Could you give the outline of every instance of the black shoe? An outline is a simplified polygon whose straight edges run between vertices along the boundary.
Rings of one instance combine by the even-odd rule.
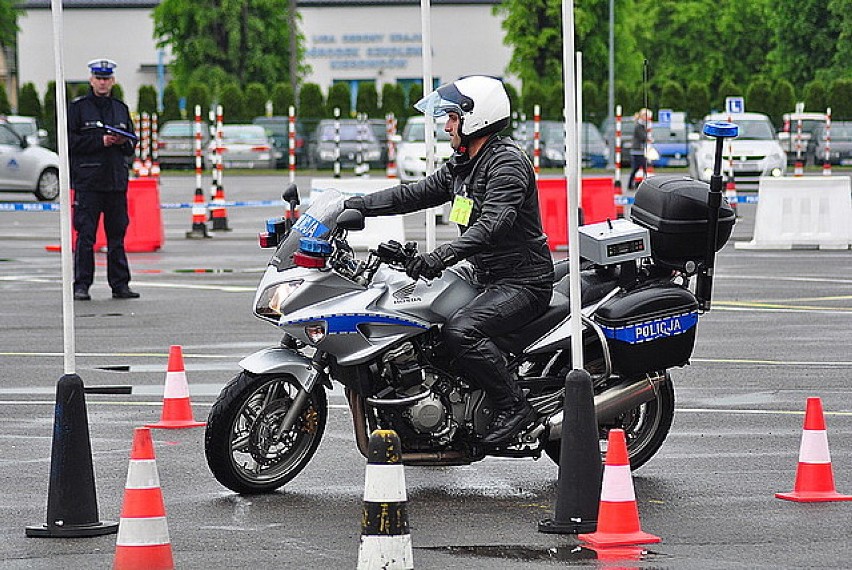
[[[130,289],[129,286],[118,290],[113,290],[112,297],[118,299],[126,299],[139,298],[140,294]]]
[[[74,300],[87,301],[92,299],[86,288],[75,288],[73,296]]]
[[[494,445],[507,443],[535,421],[536,417],[535,410],[524,400],[519,406],[513,409],[505,410],[499,410],[491,423],[491,432],[482,438],[482,443],[489,445]]]

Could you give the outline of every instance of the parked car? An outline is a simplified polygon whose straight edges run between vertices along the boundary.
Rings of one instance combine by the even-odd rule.
[[[621,123],[621,166],[628,169],[631,165],[631,153],[633,134],[635,127],[635,118],[631,115],[622,117]],[[609,163],[614,165],[615,149],[615,120],[611,117],[609,117],[602,122],[601,130],[604,141],[609,150]]]
[[[804,113],[788,113],[783,115],[783,125],[778,134],[778,138],[782,147],[787,154],[788,164],[794,164],[797,159],[797,149],[803,161],[807,161],[808,156],[807,151],[815,130],[825,124],[826,115],[821,113],[802,112]],[[801,136],[799,135],[798,126],[799,118],[802,122]]]
[[[46,146],[48,139],[48,131],[39,127],[37,119],[34,117],[15,115],[9,115],[5,117],[9,124],[18,134],[27,139],[28,143],[35,145]]]
[[[540,150],[540,167],[563,167],[565,163],[565,145],[564,122],[546,120],[540,122],[539,128]],[[583,167],[602,168],[606,167],[609,151],[597,127],[593,123],[583,122],[581,137],[582,150],[581,159]],[[530,157],[533,157],[534,147],[534,123],[529,121],[524,125],[518,126],[513,133],[513,138],[523,147]]]
[[[264,127],[272,141],[276,156],[276,168],[289,168],[289,116],[260,116],[253,119],[251,123]],[[298,119],[295,123],[295,161],[297,166],[304,167],[308,163],[306,154],[307,150],[306,139],[302,123]]]
[[[415,116],[409,118],[397,143],[396,155],[397,175],[402,182],[411,182],[419,180],[426,176],[425,116]],[[450,135],[443,130],[447,118],[435,118],[435,167],[438,167],[452,156],[453,150],[450,145]]]
[[[264,127],[252,124],[231,124],[222,126],[222,143],[221,154],[224,168],[274,169],[277,159],[273,144]],[[213,138],[208,145],[208,158],[213,164],[213,156],[216,142]]]
[[[852,121],[839,122],[831,122],[830,131],[830,145],[829,162],[833,165],[852,166]],[[825,160],[825,151],[827,130],[824,123],[816,128],[809,143],[808,154],[814,164],[822,164]]]
[[[689,135],[692,131],[692,126],[687,123],[672,124],[654,123],[652,127],[652,137],[653,145],[660,157],[654,161],[654,166],[665,167],[687,167],[688,161]]]
[[[339,120],[340,125],[339,130],[340,159],[341,168],[353,168],[357,165],[359,151],[361,154],[361,162],[376,168],[382,168],[381,157],[382,153],[379,143],[372,129],[367,125],[352,119]],[[335,162],[335,121],[331,119],[324,119],[318,123],[314,135],[309,144],[309,159],[313,168],[330,168]]]
[[[195,121],[183,120],[166,121],[159,129],[157,138],[158,160],[161,168],[179,167],[188,168],[195,168]],[[207,147],[210,138],[209,129],[206,123],[202,123],[201,128],[202,141],[201,145],[202,151]],[[204,166],[204,158],[202,154],[202,169]]]
[[[381,148],[381,156],[380,160],[383,166],[387,165],[388,157],[388,146],[387,123],[386,119],[368,119],[368,122]]]
[[[738,187],[756,186],[762,176],[780,177],[786,173],[787,157],[777,138],[772,124],[768,116],[758,113],[743,113],[732,117],[733,121],[739,128],[739,135],[730,141],[730,153],[734,175]],[[691,137],[689,160],[690,176],[709,182],[712,172],[715,150],[716,139],[695,133]],[[728,121],[727,113],[715,113],[705,117],[704,121]],[[729,155],[727,141],[724,146],[725,156]],[[727,159],[723,165],[723,170],[728,168]]]
[[[54,201],[59,195],[59,156],[52,151],[30,142],[16,131],[8,120],[0,118],[0,191],[11,192],[32,192],[39,201]]]

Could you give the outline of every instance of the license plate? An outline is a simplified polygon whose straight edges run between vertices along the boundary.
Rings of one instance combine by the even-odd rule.
[[[686,166],[687,162],[685,159],[684,159],[673,158],[668,160],[668,166]]]

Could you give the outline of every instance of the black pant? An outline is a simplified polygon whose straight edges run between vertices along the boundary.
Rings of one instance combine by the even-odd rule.
[[[502,283],[487,286],[474,300],[451,317],[443,329],[444,337],[458,367],[465,377],[469,378],[486,392],[497,410],[513,409],[523,398],[523,394],[515,381],[514,374],[509,372],[503,353],[491,339],[512,332],[543,313],[547,308],[552,293],[550,284],[532,286]]]
[[[647,178],[646,167],[646,158],[644,154],[631,154],[631,160],[632,168],[629,177],[627,189],[632,191],[635,187],[635,178],[637,171],[641,168]]]
[[[125,251],[124,240],[129,221],[127,210],[127,192],[77,192],[75,198],[73,223],[77,233],[76,247],[74,257],[74,287],[88,289],[93,282],[95,269],[93,246],[94,247],[99,220],[102,213],[107,243],[107,281],[114,292],[127,287],[130,280],[130,270]]]

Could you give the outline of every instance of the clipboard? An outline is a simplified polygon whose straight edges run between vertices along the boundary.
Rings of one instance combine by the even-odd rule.
[[[134,142],[134,143],[138,141],[138,138],[135,134],[110,125],[106,125],[98,121],[98,126],[104,129],[108,134],[114,134],[122,136]]]

